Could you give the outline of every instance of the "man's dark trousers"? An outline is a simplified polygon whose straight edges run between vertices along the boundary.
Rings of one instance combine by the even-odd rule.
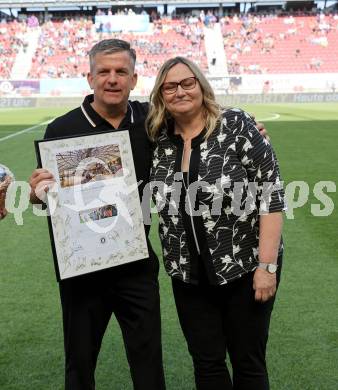
[[[60,290],[63,314],[66,365],[65,390],[95,390],[94,372],[103,336],[112,313],[114,313],[121,328],[132,378],[135,390],[161,390],[165,388],[162,362],[160,308],[158,278],[158,259],[153,254],[150,259],[142,260],[95,273],[78,277],[60,282]],[[119,385],[114,383],[112,378],[112,390],[119,389]]]

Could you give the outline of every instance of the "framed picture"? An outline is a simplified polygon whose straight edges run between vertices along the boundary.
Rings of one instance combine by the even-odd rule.
[[[65,138],[35,141],[36,152],[39,166],[48,170],[55,176],[56,184],[47,194],[48,216],[51,240],[57,275],[60,280],[147,258],[149,257],[133,159],[128,130]]]

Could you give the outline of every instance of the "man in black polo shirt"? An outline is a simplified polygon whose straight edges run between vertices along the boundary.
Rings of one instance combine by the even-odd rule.
[[[95,390],[94,372],[102,339],[112,313],[114,313],[121,327],[133,383],[136,390],[160,390],[165,389],[162,360],[160,310],[158,277],[158,260],[148,241],[150,258],[97,272],[64,280],[59,283],[63,317],[65,356],[65,390]],[[86,97],[82,105],[53,121],[46,129],[45,139],[90,133],[128,129],[130,137],[137,179],[144,184],[138,188],[141,192],[149,176],[151,154],[149,142],[145,132],[144,123],[148,107],[146,103],[128,101],[130,91],[136,86],[137,78],[135,71],[136,54],[127,42],[115,39],[107,39],[96,44],[89,53],[90,65],[88,81],[95,94]],[[30,178],[31,192],[31,202],[36,203],[41,201],[42,195],[54,181],[52,174],[45,169],[36,169]],[[117,388],[112,383],[112,390]],[[149,234],[149,226],[145,232]]]

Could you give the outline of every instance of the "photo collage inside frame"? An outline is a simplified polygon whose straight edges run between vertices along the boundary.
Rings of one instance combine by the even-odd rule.
[[[123,176],[123,169],[120,148],[119,144],[112,144],[108,145],[86,148],[82,149],[65,151],[56,153],[56,158],[59,180],[61,188],[65,188],[109,179]]]

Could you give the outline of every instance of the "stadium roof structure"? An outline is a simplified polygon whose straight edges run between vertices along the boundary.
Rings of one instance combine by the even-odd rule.
[[[132,6],[153,5],[153,6],[166,4],[175,5],[187,5],[187,4],[208,6],[212,7],[224,4],[246,3],[277,4],[286,3],[286,0],[242,0],[238,1],[234,0],[221,0],[217,1],[199,0],[117,0],[113,1],[95,0],[82,0],[81,2],[72,0],[14,0],[10,1],[6,0],[0,0],[0,8],[29,8],[42,7],[46,8],[53,7],[90,7],[94,6],[98,7],[121,6]]]

